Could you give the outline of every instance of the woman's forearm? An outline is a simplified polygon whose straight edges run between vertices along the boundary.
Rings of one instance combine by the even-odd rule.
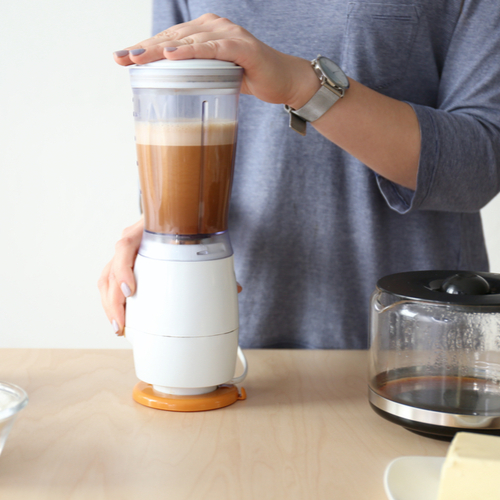
[[[400,185],[414,190],[416,186],[420,149],[420,133],[418,120],[411,106],[401,101],[382,95],[355,81],[350,80],[350,87],[342,98],[320,118],[311,124],[317,131],[359,160],[380,175]],[[299,109],[308,101],[320,86],[318,78],[308,63],[309,67],[305,65],[302,71],[303,82],[298,93],[289,104],[293,109]]]

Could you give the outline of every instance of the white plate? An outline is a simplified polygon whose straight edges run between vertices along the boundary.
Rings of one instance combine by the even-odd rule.
[[[387,466],[384,476],[384,487],[389,500],[437,500],[438,491],[441,469],[446,458],[443,457],[408,456],[410,457],[401,457],[394,460]]]

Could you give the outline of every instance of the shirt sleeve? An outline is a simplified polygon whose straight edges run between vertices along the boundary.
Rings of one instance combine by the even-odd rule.
[[[189,10],[186,4],[186,0],[153,0],[153,11],[152,34],[153,36],[162,31],[174,25],[190,20]]]
[[[421,135],[421,147],[416,191],[407,189],[377,175],[378,185],[389,206],[401,214],[418,209],[457,212],[476,212],[486,205],[500,190],[500,8],[492,1],[482,1],[466,0],[451,40],[441,76],[436,108],[410,103],[418,118]]]

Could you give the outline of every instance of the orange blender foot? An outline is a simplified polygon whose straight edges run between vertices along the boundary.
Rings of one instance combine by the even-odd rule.
[[[133,390],[133,399],[138,403],[147,407],[170,411],[187,412],[204,411],[222,408],[230,405],[237,401],[246,399],[246,391],[241,387],[241,394],[235,385],[221,385],[215,390],[209,393],[197,395],[182,396],[176,395],[164,394],[154,390],[152,385],[144,382],[138,382]]]

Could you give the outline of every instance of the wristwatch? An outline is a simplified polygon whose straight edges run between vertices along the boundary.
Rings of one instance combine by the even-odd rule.
[[[345,92],[349,87],[349,81],[345,74],[336,63],[325,57],[318,55],[316,59],[312,60],[311,64],[321,83],[321,87],[307,103],[299,109],[296,110],[287,105],[284,106],[290,117],[289,127],[305,137],[307,122],[312,122],[318,119],[335,104],[338,100],[344,96]]]

